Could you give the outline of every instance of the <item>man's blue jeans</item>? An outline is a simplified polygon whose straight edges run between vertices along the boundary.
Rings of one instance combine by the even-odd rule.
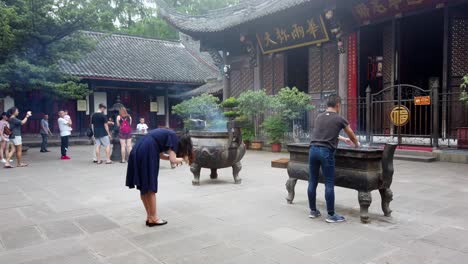
[[[316,210],[316,191],[318,183],[319,177],[319,172],[321,167],[325,182],[325,197],[327,209],[329,215],[334,215],[334,206],[335,198],[334,191],[335,169],[335,150],[329,148],[317,146],[311,146],[309,153],[309,179],[308,194],[309,204],[310,210]]]

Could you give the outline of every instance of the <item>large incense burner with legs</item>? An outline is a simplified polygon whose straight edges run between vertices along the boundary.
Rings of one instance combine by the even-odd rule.
[[[371,191],[375,190],[379,190],[382,200],[381,206],[385,216],[391,216],[391,211],[389,205],[393,198],[393,194],[390,188],[392,183],[393,175],[394,171],[393,166],[393,160],[396,144],[386,144],[383,149],[377,148],[360,148],[356,149],[347,147],[343,148],[339,147],[336,151],[336,160],[335,185],[341,187],[352,189],[358,191],[358,200],[360,205],[361,221],[365,223],[369,222],[368,209],[372,201]],[[291,144],[287,146],[290,153],[290,159],[287,167],[289,178],[286,184],[288,195],[287,199],[288,203],[292,203],[295,195],[295,187],[297,180],[308,180],[309,174],[309,144]],[[323,176],[320,174],[319,182],[324,183]]]
[[[194,185],[200,185],[200,173],[202,168],[206,168],[211,170],[210,179],[216,179],[218,178],[217,169],[232,167],[233,171],[234,182],[237,184],[241,184],[241,178],[239,177],[239,173],[242,167],[241,160],[245,154],[246,150],[245,146],[242,141],[241,131],[240,128],[235,121],[230,121],[228,124],[228,130],[223,132],[213,131],[190,131],[190,135],[192,139],[195,155],[195,159],[191,167],[191,171],[194,176],[192,183]]]

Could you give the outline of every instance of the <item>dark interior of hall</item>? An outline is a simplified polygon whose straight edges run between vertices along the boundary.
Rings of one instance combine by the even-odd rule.
[[[302,48],[298,48],[287,51],[287,66],[286,71],[287,69],[286,75],[287,81],[286,83],[288,87],[296,87],[300,90],[304,92],[308,93],[308,53],[309,47],[304,47]]]
[[[442,79],[443,67],[443,47],[444,23],[443,10],[439,10],[409,17],[401,19],[400,30],[400,48],[401,52],[400,59],[400,79],[398,83],[415,85],[424,89],[429,89],[428,84],[430,78],[435,77]]]

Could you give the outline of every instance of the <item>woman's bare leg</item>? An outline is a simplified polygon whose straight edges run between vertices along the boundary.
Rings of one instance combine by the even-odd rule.
[[[122,162],[125,162],[126,160],[126,148],[127,148],[126,144],[126,140],[124,139],[118,139],[120,140],[121,150],[121,158]]]
[[[5,147],[7,142],[3,140],[0,143],[0,160],[5,159]]]
[[[132,140],[131,138],[126,140],[127,151],[127,155],[129,156],[131,151],[132,151]]]
[[[16,150],[17,166],[20,167],[26,165],[22,163],[22,145],[17,145],[19,146],[15,146]]]
[[[150,211],[148,205],[147,198],[147,194],[143,194],[145,195],[141,195],[141,199],[145,208],[145,210],[147,214],[147,221],[151,220],[150,219]]]
[[[6,149],[7,154],[5,166],[9,167],[11,166],[10,161],[13,156],[15,153],[16,147],[14,145],[8,144],[7,147],[7,151]]]
[[[156,193],[152,192],[151,192],[147,194],[148,200],[147,199],[150,215],[150,222],[155,223],[158,221],[156,203]]]

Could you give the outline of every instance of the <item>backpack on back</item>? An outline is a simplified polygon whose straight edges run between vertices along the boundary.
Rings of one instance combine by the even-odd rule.
[[[129,134],[133,131],[132,130],[128,120],[126,119],[122,119],[122,122],[120,126],[120,132],[123,134]]]

